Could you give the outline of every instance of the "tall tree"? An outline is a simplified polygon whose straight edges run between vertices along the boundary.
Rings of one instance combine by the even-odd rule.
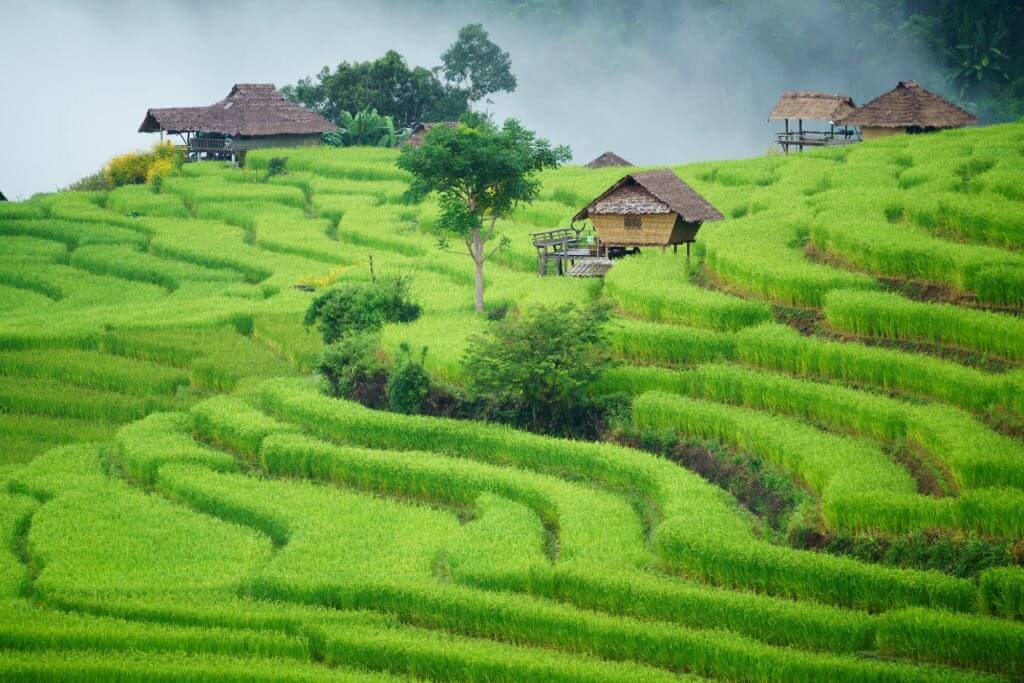
[[[475,308],[478,313],[484,313],[484,289],[483,270],[485,261],[506,243],[504,239],[488,250],[488,243],[496,237],[496,222],[507,215],[519,204],[535,199],[539,190],[538,171],[558,166],[571,158],[570,149],[564,146],[552,147],[549,142],[526,129],[516,119],[507,119],[499,129],[482,115],[465,114],[457,127],[438,126],[428,131],[421,146],[403,148],[397,165],[413,175],[409,193],[410,198],[420,198],[432,194],[437,195],[442,213],[433,227],[440,246],[447,249],[453,239],[461,240],[466,246],[465,254],[472,258],[475,268]]]
[[[443,73],[447,80],[466,92],[470,101],[474,103],[491,94],[498,92],[513,92],[517,86],[517,81],[511,70],[511,61],[508,53],[501,50],[499,46],[492,42],[483,24],[467,24],[459,31],[457,39],[441,56]]]

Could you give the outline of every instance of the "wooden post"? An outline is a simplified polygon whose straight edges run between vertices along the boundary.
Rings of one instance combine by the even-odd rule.
[[[788,156],[789,149],[788,140],[789,132],[789,119],[787,118],[783,121],[785,121],[785,131],[786,137],[784,138],[785,142],[783,146],[785,152]]]
[[[690,260],[691,250],[691,242],[686,242],[686,254],[687,262],[691,261]]]
[[[798,119],[798,134],[800,143],[799,146],[799,151],[802,152],[804,151],[803,144],[803,134],[802,119]]]

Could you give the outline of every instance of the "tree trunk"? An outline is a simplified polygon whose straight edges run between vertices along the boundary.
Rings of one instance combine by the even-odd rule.
[[[484,313],[484,281],[483,276],[484,254],[484,246],[480,228],[474,228],[472,231],[472,242],[470,251],[475,265],[475,309],[477,313]]]

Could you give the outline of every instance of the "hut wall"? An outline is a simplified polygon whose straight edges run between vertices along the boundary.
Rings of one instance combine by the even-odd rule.
[[[672,241],[676,224],[677,213],[671,212],[659,214],[596,214],[590,216],[596,232],[602,243],[611,246],[657,246],[678,243]],[[640,219],[641,224],[640,228],[626,227],[627,217],[631,222]]]
[[[317,145],[321,143],[321,133],[311,134],[288,134],[257,136],[242,136],[234,138],[232,142],[232,149],[239,151],[271,147],[295,147]]]
[[[861,127],[862,140],[868,140],[875,139],[897,135],[901,135],[906,134],[906,129],[901,127],[897,128],[879,127]]]

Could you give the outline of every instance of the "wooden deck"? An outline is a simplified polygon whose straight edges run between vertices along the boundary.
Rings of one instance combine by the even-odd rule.
[[[570,268],[567,274],[572,277],[604,277],[613,266],[613,262],[609,259],[600,259],[594,258],[577,263]]]
[[[577,277],[602,277],[611,267],[611,262],[608,258],[607,247],[603,248],[593,235],[583,235],[584,230],[569,227],[534,233],[531,236],[538,253],[538,272],[539,276],[558,275],[565,275]]]

